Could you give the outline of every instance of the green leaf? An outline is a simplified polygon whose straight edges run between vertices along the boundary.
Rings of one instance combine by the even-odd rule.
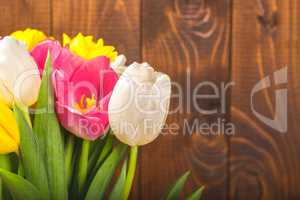
[[[102,150],[98,160],[97,160],[96,164],[96,168],[98,169],[104,160],[111,151],[113,147],[113,135],[109,134],[107,138],[106,142]]]
[[[121,172],[116,183],[113,188],[112,192],[110,193],[109,200],[121,200],[123,196],[125,186],[126,178],[127,164],[127,160],[125,160],[122,167]]]
[[[12,163],[10,157],[10,155],[8,154],[4,155],[0,155],[0,168],[10,171],[12,170]],[[9,199],[9,194],[2,181],[0,177],[0,200],[5,200]]]
[[[88,166],[88,171],[92,171],[93,167],[96,165],[97,159],[98,159],[101,152],[104,147],[105,143],[107,140],[108,134],[109,136],[109,130],[107,134],[106,134],[102,137],[96,140],[91,142],[90,154]]]
[[[180,194],[188,177],[190,174],[189,170],[188,172],[187,172],[180,177],[173,185],[164,199],[167,200],[175,200],[179,199]]]
[[[90,186],[86,195],[85,200],[99,200],[103,199],[104,194],[109,184],[117,166],[120,161],[125,153],[127,146],[124,144],[119,144],[118,146],[114,148],[114,149],[107,159],[104,162],[100,168],[97,172]]]
[[[23,199],[30,200],[38,200],[42,199],[42,195],[41,194],[36,187],[22,177],[7,171],[3,169],[0,169],[0,176],[2,180],[5,185],[9,190],[15,200],[25,200]]]
[[[0,154],[0,168],[8,170],[11,170],[12,169],[12,165],[11,161],[10,156],[9,154],[3,155]]]
[[[54,98],[51,77],[52,68],[51,63],[51,56],[49,52],[48,54],[45,65],[39,96],[37,104],[37,108],[39,113],[36,113],[34,121],[34,131],[37,135],[41,146],[42,146],[41,151],[46,163],[49,185],[51,200],[67,200],[67,183],[65,174],[64,153],[64,146],[63,135],[60,129],[60,126],[54,111]]]
[[[197,190],[190,195],[186,200],[201,200],[201,198],[204,188],[204,186],[203,186]]]
[[[35,187],[39,189],[44,199],[49,199],[49,192],[47,176],[45,167],[39,148],[39,144],[36,135],[32,131],[19,107],[15,105],[14,107],[14,111],[20,132],[20,154],[26,179],[32,183]]]
[[[95,165],[91,171],[91,173],[89,175],[90,178],[93,178],[97,172],[97,171],[101,165],[103,161],[104,161],[111,151],[113,147],[113,135],[109,134],[106,139],[105,142],[104,146],[97,161]]]
[[[0,200],[4,200],[5,199],[4,194],[4,184],[3,186],[2,181],[0,177]]]

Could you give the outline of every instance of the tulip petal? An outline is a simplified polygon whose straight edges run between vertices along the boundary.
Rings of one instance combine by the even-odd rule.
[[[70,77],[74,70],[83,63],[83,59],[82,59],[78,56],[75,55],[66,48],[61,47],[60,43],[57,41],[51,40],[47,40],[43,42],[42,42],[35,47],[31,52],[32,57],[34,58],[39,68],[41,75],[43,71],[46,59],[48,52],[49,51],[52,57],[52,64],[54,68],[54,69],[58,69],[63,68],[65,73]]]
[[[67,106],[63,105],[58,102],[56,104],[56,109],[60,111],[60,113],[58,113],[58,116],[62,125],[68,130],[76,135],[81,138],[90,140],[94,140],[105,133],[108,127],[108,121],[107,116],[100,113],[91,113],[87,115],[84,115],[73,109]]]
[[[157,138],[166,120],[169,106],[171,90],[171,85],[169,77],[167,75],[157,72],[146,63],[141,64],[135,63],[126,69],[118,81],[114,89],[110,100],[108,109],[110,125],[114,133],[119,140],[131,146],[144,145],[151,142],[156,138]]]
[[[47,57],[48,51],[50,51],[52,58],[52,62],[59,56],[61,49],[61,47],[58,41],[48,40],[47,40],[40,43],[32,49],[31,54],[31,55],[35,60],[37,64],[40,71],[41,76],[44,69],[45,62]]]
[[[0,102],[0,114],[1,112],[0,119],[0,126],[2,126],[2,128],[6,130],[7,134],[14,140],[16,144],[19,144],[20,140],[19,132],[18,127],[16,121],[16,120],[12,111],[10,108],[3,103]]]
[[[5,81],[0,78],[0,101],[5,102],[5,104],[9,105],[10,107],[12,103],[14,98],[12,93],[5,82]]]
[[[95,93],[96,99],[101,98],[105,96],[112,91],[118,79],[117,74],[110,67],[108,58],[104,57],[99,57],[87,62],[75,71],[70,80],[75,87],[79,89],[75,92],[75,96],[77,103],[83,95],[90,96]]]
[[[56,98],[57,101],[64,105],[73,105],[76,103],[73,92],[72,91],[74,88],[72,84],[72,83],[69,82],[65,75],[64,71],[60,70],[56,69],[58,70],[54,70],[52,74],[52,81]]]
[[[18,145],[14,140],[1,125],[0,128],[0,139],[1,143],[0,148],[0,154],[5,154],[13,152],[17,152],[18,148]]]
[[[68,48],[63,48],[58,44],[53,41],[43,42],[43,43],[35,48],[36,52],[40,48],[42,48],[44,52],[48,48],[53,58],[53,66],[52,81],[56,98],[56,111],[60,120],[62,125],[68,130],[78,136],[85,139],[93,140],[104,134],[108,126],[108,117],[107,112],[108,102],[112,91],[118,79],[117,75],[110,66],[108,57],[100,56],[88,61],[87,61],[78,56],[73,54]],[[39,55],[33,52],[32,54],[41,66],[44,62]],[[55,55],[53,56],[52,50]]]
[[[84,62],[84,60],[78,56],[77,56],[71,52],[66,48],[61,48],[61,50],[59,56],[54,60],[53,61],[53,65],[54,69],[59,69],[63,71],[64,71],[66,78],[70,79],[75,70],[79,68]]]
[[[1,99],[4,99],[7,104],[12,105],[12,100],[16,100],[20,103],[30,106],[36,102],[40,84],[41,81],[39,76],[38,67],[22,42],[16,40],[11,37],[7,36],[0,40],[0,93],[2,93]]]

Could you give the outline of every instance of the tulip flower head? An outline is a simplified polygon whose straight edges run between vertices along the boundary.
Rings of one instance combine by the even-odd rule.
[[[5,154],[15,152],[17,152],[20,141],[20,139],[18,127],[13,113],[11,109],[4,102],[0,101],[0,150],[0,154]]]
[[[17,101],[25,106],[29,106],[35,103],[38,97],[41,80],[40,80],[38,68],[36,64],[23,43],[9,36],[7,36],[0,40],[0,99],[10,106],[15,101]]]
[[[27,45],[27,48],[29,51],[33,49],[33,47],[39,43],[47,38],[47,36],[41,31],[34,29],[33,29],[28,28],[23,31],[20,30],[12,33],[11,36],[16,39],[23,42]]]
[[[171,88],[170,78],[165,74],[156,71],[147,63],[133,63],[128,67],[120,77],[113,91],[109,104],[109,121],[112,129],[116,137],[121,141],[131,146],[144,145],[150,143],[156,138],[157,138],[165,122],[169,107]]]
[[[56,99],[56,110],[61,124],[68,130],[79,137],[89,140],[94,140],[106,133],[109,125],[107,112],[109,100],[113,89],[118,79],[117,75],[110,66],[109,58],[103,56],[97,57],[91,60],[85,60],[71,52],[68,48],[63,48],[57,41],[48,40],[36,46],[31,53],[39,65],[43,66],[49,50],[52,57],[53,71],[52,78]]]
[[[63,34],[63,45],[64,47],[68,47],[72,52],[81,57],[87,60],[91,60],[92,59],[100,56],[104,56],[109,57],[110,61],[114,61],[117,55],[117,51],[116,53],[114,46],[108,46],[104,45],[104,42],[102,38],[98,39],[96,43],[93,39],[93,36],[85,36],[80,33],[73,38],[70,38],[67,34]]]

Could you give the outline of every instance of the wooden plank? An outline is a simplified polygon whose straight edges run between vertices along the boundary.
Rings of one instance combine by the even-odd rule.
[[[0,0],[0,35],[7,35],[16,30],[22,30],[29,27],[40,29],[49,34],[51,29],[50,24],[51,26],[50,19],[50,12],[51,8],[50,6],[50,0],[42,0],[44,1],[36,0],[10,0],[8,1],[4,0]]]
[[[235,83],[232,92],[231,111],[232,120],[236,125],[236,135],[230,139],[230,199],[300,199],[299,187],[300,177],[300,162],[299,158],[300,150],[300,137],[298,129],[300,118],[299,112],[300,88],[300,80],[299,76],[300,66],[300,44],[299,40],[300,30],[300,2],[296,0],[287,1],[283,0],[247,0],[235,0],[233,5],[232,66],[232,79]],[[272,86],[255,93],[253,100],[253,106],[258,113],[272,119],[281,112],[276,107],[276,92],[283,91],[287,88],[288,96],[287,100],[288,108],[287,133],[282,133],[269,127],[254,114],[251,108],[251,92],[255,84],[268,75]],[[281,81],[272,73],[287,66],[288,84],[275,84]],[[277,101],[281,108],[285,108],[285,103]],[[284,80],[284,71],[277,75]]]
[[[187,127],[199,122],[203,124],[213,124],[219,119],[226,118],[226,114],[220,113],[221,99],[202,99],[197,101],[197,105],[192,105],[191,97],[197,86],[202,81],[211,81],[218,89],[222,81],[228,81],[230,42],[230,1],[226,0],[205,1],[201,0],[182,1],[176,0],[153,0],[151,1],[143,1],[142,19],[143,31],[143,60],[148,62],[157,69],[169,74],[182,90],[182,102],[176,98],[172,98],[171,109],[174,113],[170,113],[167,122],[169,130],[164,130],[164,136],[160,136],[155,142],[147,146],[143,147],[141,159],[141,197],[146,200],[159,199],[177,177],[187,170],[191,170],[192,176],[187,185],[184,192],[185,196],[199,185],[205,185],[204,199],[225,199],[227,188],[227,141],[221,132],[217,136],[212,133],[205,133],[200,130],[192,129],[192,135],[188,135]],[[209,110],[217,108],[218,114],[208,115],[200,113],[196,106]],[[209,87],[200,89],[200,94],[211,94],[213,90]],[[173,95],[178,95],[179,89],[174,85]],[[175,110],[179,106],[180,110]]]
[[[113,45],[117,48],[119,52],[127,55],[130,61],[139,60],[140,54],[140,19],[139,21],[140,13],[139,11],[140,7],[140,0],[104,0],[100,1],[96,0],[87,0],[83,1],[79,0],[53,0],[53,32],[56,37],[61,38],[62,33],[67,33],[73,36],[79,32],[86,34],[90,34],[96,37],[100,37],[104,38],[106,44]]]

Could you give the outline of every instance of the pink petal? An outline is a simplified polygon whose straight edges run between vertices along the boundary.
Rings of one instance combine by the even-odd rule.
[[[63,71],[57,69],[53,71],[52,76],[52,81],[56,98],[58,102],[64,105],[73,105],[75,102],[74,97],[73,99],[72,85],[70,85],[70,82],[65,77],[65,75]]]
[[[48,51],[51,53],[53,68],[52,81],[55,92],[56,100],[56,112],[63,127],[79,137],[90,140],[94,140],[104,134],[108,128],[109,124],[107,109],[108,111],[108,103],[113,89],[118,79],[118,76],[110,66],[109,59],[105,57],[98,57],[87,62],[80,57],[75,55],[66,48],[62,48],[57,41],[48,40],[41,43],[34,48],[31,53],[38,65],[40,70],[43,70]],[[97,105],[90,113],[82,113],[74,109],[74,105],[79,102],[84,95],[91,98],[94,94]]]
[[[83,65],[85,61],[80,57],[73,54],[70,50],[66,48],[62,48],[59,55],[58,56],[54,61],[53,64],[54,68],[63,71],[67,79],[70,79],[72,75],[79,67]]]
[[[54,62],[59,55],[61,51],[61,47],[62,48],[58,41],[48,40],[46,40],[40,43],[32,49],[31,54],[32,58],[33,57],[37,64],[41,74],[43,73],[45,62],[47,57],[48,51],[50,51],[52,59],[52,63]]]
[[[98,69],[99,78],[98,76],[100,86],[99,87],[99,99],[106,96],[107,95],[112,91],[115,85],[118,80],[118,76],[116,72],[110,67],[110,63],[108,58],[103,56],[99,56],[101,57],[97,57],[87,63],[86,63],[89,67],[92,66],[96,66]],[[98,63],[102,63],[100,67]]]
[[[79,137],[85,139],[90,140],[94,140],[98,138],[104,134],[108,128],[108,124],[109,124],[108,120],[106,116],[100,113],[92,113],[88,115],[83,115],[75,110],[72,109],[67,106],[61,104],[57,102],[56,104],[56,108],[64,112],[57,112],[58,116],[59,119],[61,123],[65,128]]]
[[[85,95],[91,97],[91,94],[94,94],[97,100],[102,97],[107,95],[114,87],[118,79],[118,77],[114,70],[110,68],[109,59],[105,57],[98,57],[94,59],[86,62],[75,71],[70,79],[70,80],[78,89],[76,90],[75,97],[76,101],[80,101],[82,95]]]

